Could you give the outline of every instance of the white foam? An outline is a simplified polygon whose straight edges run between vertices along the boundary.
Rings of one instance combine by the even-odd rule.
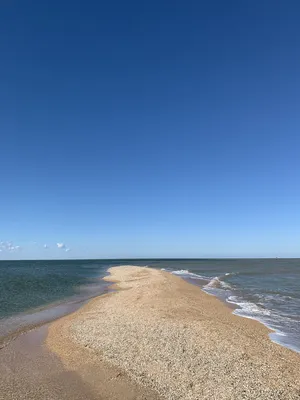
[[[181,269],[183,270],[173,271],[172,272],[173,274],[178,275],[187,275],[191,273],[187,270],[185,270]]]
[[[214,278],[210,280],[208,284],[203,287],[203,289],[209,290],[212,289],[223,289],[228,290],[232,289],[230,285],[231,284],[225,283],[227,282],[222,281],[221,277],[214,277]]]
[[[181,269],[183,270],[171,271],[172,274],[188,278],[192,279],[207,280],[207,281],[211,279],[212,278],[208,277],[197,274],[190,272],[187,270]]]
[[[253,319],[257,319],[257,317],[262,316],[269,316],[271,315],[271,311],[267,309],[260,307],[254,303],[242,300],[241,300],[236,296],[229,296],[227,300],[227,302],[232,303],[237,305],[242,308],[234,310],[234,314],[243,316],[252,317]]]
[[[230,290],[231,289],[232,289],[231,285],[221,280],[220,283],[222,288]]]
[[[214,278],[210,280],[210,282],[206,285],[204,287],[205,289],[212,288],[216,288],[220,286],[220,281],[218,277],[214,277]]]

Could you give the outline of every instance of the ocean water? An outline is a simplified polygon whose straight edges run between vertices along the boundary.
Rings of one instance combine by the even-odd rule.
[[[107,290],[108,284],[99,279],[105,275],[108,267],[105,263],[99,263],[94,260],[85,260],[75,261],[65,260],[63,261],[0,261],[0,348],[2,339],[16,331],[45,322],[50,321],[75,309],[77,304],[89,298],[102,293]]]
[[[300,351],[300,259],[215,259],[184,259],[136,260],[82,260],[48,261],[0,261],[0,348],[2,339],[14,332],[30,326],[49,321],[71,311],[84,301],[108,290],[109,284],[101,279],[107,272],[108,268],[115,265],[142,265],[167,270],[201,287],[204,291],[236,306],[234,313],[241,316],[258,320],[274,330],[270,335],[271,340],[296,351]]]

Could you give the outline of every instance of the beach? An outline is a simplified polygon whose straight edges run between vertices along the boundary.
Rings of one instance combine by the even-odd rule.
[[[300,399],[300,355],[271,342],[268,336],[270,330],[256,321],[233,315],[232,310],[216,298],[205,293],[198,288],[167,272],[149,268],[127,266],[110,268],[110,275],[104,279],[114,282],[113,288],[117,291],[96,298],[74,313],[52,323],[49,328],[46,342],[47,346],[62,362],[66,370],[76,374],[88,385],[95,398],[106,399],[274,399]]]

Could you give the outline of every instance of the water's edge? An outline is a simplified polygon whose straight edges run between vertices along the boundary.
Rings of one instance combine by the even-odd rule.
[[[50,304],[46,306],[41,310],[32,310],[32,313],[28,312],[23,315],[25,322],[22,326],[12,329],[5,334],[0,336],[0,350],[20,335],[40,327],[53,321],[73,313],[95,297],[101,296],[106,293],[113,291],[110,287],[113,283],[106,281],[107,285],[101,287],[97,292],[85,297],[86,298],[69,299],[57,305]],[[239,304],[233,301],[228,301],[228,299],[212,289],[207,283],[207,281],[203,280],[194,274],[189,273],[189,275],[170,270],[165,270],[165,271],[176,275],[188,283],[195,285],[205,293],[216,297],[230,309],[236,315],[241,317],[255,320],[261,323],[270,330],[269,337],[271,341],[275,343],[298,353],[300,353],[300,349],[287,342],[282,340],[284,336],[281,331],[275,329],[264,321],[258,318],[251,316],[243,315],[242,310]],[[103,283],[103,271],[99,278]],[[106,270],[105,277],[109,277],[110,273]],[[194,278],[190,275],[195,275]]]
[[[107,282],[107,285],[103,286],[99,291],[83,298],[71,298],[62,300],[60,303],[56,304],[51,303],[40,308],[29,310],[23,313],[14,315],[11,317],[1,320],[0,322],[6,324],[6,330],[1,332],[0,341],[0,350],[7,346],[21,335],[42,327],[65,316],[72,314],[94,298],[112,291],[109,287],[111,283]]]
[[[196,286],[208,295],[211,295],[217,298],[227,307],[231,310],[233,314],[240,317],[254,320],[260,323],[266,327],[270,330],[269,337],[272,342],[300,354],[300,349],[288,341],[286,335],[279,329],[275,328],[262,319],[254,316],[247,315],[243,313],[243,309],[239,303],[239,302],[231,300],[226,297],[222,291],[214,290],[214,286],[210,284],[215,282],[213,281],[219,278],[209,278],[209,283],[204,279],[196,274],[191,273],[185,270],[178,271],[174,271],[167,269],[161,269],[175,275],[187,282]]]

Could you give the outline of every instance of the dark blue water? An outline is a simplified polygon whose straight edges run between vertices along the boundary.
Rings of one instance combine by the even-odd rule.
[[[300,351],[300,259],[271,259],[197,260],[182,260],[80,260],[54,261],[0,261],[0,337],[20,328],[50,320],[71,310],[70,305],[76,304],[107,290],[108,284],[101,280],[109,267],[116,265],[142,265],[167,270],[200,286],[203,290],[239,307],[234,311],[238,315],[259,320],[274,330],[271,339],[289,348]]]

